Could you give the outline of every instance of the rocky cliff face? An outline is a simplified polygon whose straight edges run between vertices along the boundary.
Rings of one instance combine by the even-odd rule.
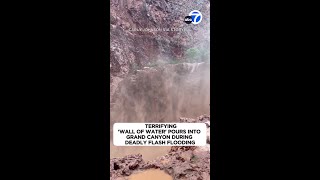
[[[184,146],[179,147],[173,146],[167,154],[156,159],[151,161],[145,162],[141,154],[135,154],[126,156],[122,158],[114,158],[110,160],[110,180],[126,180],[132,174],[143,171],[151,169],[158,169],[162,170],[171,176],[176,180],[210,180],[210,116],[204,115],[195,119],[187,118],[180,118],[180,122],[189,123],[199,122],[207,124],[207,145],[199,147],[182,147]]]
[[[156,61],[183,61],[185,57],[185,52],[188,48],[195,47],[209,48],[209,40],[210,36],[209,31],[210,26],[209,19],[210,0],[199,0],[197,1],[183,0],[176,1],[172,0],[111,0],[110,4],[111,8],[111,14],[110,18],[111,24],[110,37],[111,41],[110,56],[111,87],[110,91],[112,96],[122,79],[133,70],[142,68],[147,65]],[[203,16],[202,22],[198,25],[188,24],[184,23],[184,17],[188,15],[193,10],[199,10]],[[161,31],[131,31],[136,28],[161,28]],[[164,28],[169,28],[169,31],[163,31]],[[172,27],[179,30],[171,30]]]

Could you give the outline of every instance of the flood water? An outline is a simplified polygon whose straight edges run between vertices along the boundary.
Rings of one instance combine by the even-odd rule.
[[[135,174],[131,174],[133,175],[129,176],[129,180],[173,180],[173,178],[169,175],[167,174],[163,171],[156,169],[151,169]]]
[[[110,112],[110,138],[110,147],[111,158],[119,157],[123,157],[127,155],[136,154],[140,153],[145,162],[167,154],[171,147],[159,146],[114,146],[112,142],[113,130],[113,123],[128,122],[144,123],[147,122],[170,123],[179,122],[179,117],[195,118],[204,114],[210,114],[210,65],[203,63],[181,63],[183,64],[170,65],[160,68],[151,69],[138,72],[125,78],[119,84],[113,99],[113,106]]]

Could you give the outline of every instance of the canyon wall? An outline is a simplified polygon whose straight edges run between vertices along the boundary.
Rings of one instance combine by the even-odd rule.
[[[131,72],[137,69],[141,69],[145,66],[158,62],[168,62],[172,61],[181,62],[185,61],[185,52],[190,48],[195,47],[209,50],[210,32],[209,33],[210,25],[210,0],[199,0],[197,1],[183,0],[176,1],[172,0],[111,0],[110,5],[111,9],[110,20],[111,23],[110,28],[110,58],[111,86],[110,90],[111,94],[111,101],[113,101],[113,95],[116,91],[119,83]],[[184,17],[188,15],[193,10],[199,10],[203,16],[201,23],[196,25],[184,23]],[[131,31],[135,28],[182,28],[184,31],[153,31],[147,32]]]

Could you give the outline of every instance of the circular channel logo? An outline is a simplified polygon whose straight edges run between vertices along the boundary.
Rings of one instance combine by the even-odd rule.
[[[194,10],[190,12],[189,15],[190,17],[191,15],[192,20],[192,24],[199,24],[202,20],[202,16],[201,12],[197,10]]]

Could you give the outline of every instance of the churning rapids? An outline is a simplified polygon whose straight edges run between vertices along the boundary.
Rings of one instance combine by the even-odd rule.
[[[179,117],[184,117],[195,118],[203,114],[210,114],[210,64],[203,62],[201,63],[191,63],[169,64],[159,67],[146,67],[142,70],[138,70],[133,74],[129,75],[120,82],[115,92],[111,97],[111,118],[110,122],[111,128],[115,122],[178,122]],[[117,147],[112,144],[112,128],[110,134],[111,140],[110,144],[111,148],[111,158],[116,157],[122,157],[126,155],[140,153],[145,160],[150,160],[167,153],[170,147]]]

